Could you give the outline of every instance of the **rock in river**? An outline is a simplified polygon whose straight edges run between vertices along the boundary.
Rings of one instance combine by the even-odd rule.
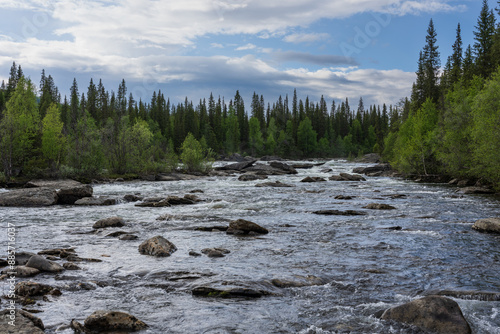
[[[39,255],[33,255],[29,260],[26,265],[28,267],[34,268],[44,272],[60,272],[64,270],[64,268],[60,265],[54,262],[50,261]]]
[[[24,189],[17,189],[11,190],[7,192],[0,193],[0,206],[15,207],[31,207],[50,206],[56,204],[58,199],[57,193],[55,189],[43,188],[28,188]]]
[[[141,254],[146,255],[150,255],[160,257],[169,256],[177,250],[177,247],[172,243],[166,239],[161,236],[156,236],[149,239],[140,244],[138,249]]]
[[[314,177],[308,176],[300,181],[301,182],[310,183],[319,182],[323,182],[327,180],[321,177]]]
[[[84,328],[93,331],[98,332],[121,331],[138,331],[144,329],[149,326],[134,316],[124,312],[99,310],[93,313],[85,319],[84,324]]]
[[[112,217],[99,220],[93,225],[93,229],[98,229],[110,227],[121,227],[125,226],[123,218],[115,216],[116,217]]]
[[[371,203],[362,208],[377,210],[392,210],[396,209],[396,208],[390,205],[381,203]]]
[[[312,212],[313,214],[324,215],[334,215],[351,216],[366,215],[366,212],[353,210],[347,210],[343,211],[337,210],[331,209],[333,210],[320,210]]]
[[[6,309],[0,312],[0,333],[11,334],[43,334],[45,328],[42,320],[35,316],[25,311],[18,309],[12,310]],[[8,323],[12,321],[12,316],[15,320],[15,327]]]
[[[428,331],[437,333],[462,334],[467,334],[471,333],[471,328],[465,319],[459,306],[456,302],[448,298],[440,296],[428,296],[396,307],[385,310],[382,314],[380,318],[386,320],[392,320],[413,325]]]
[[[242,235],[257,234],[266,234],[270,232],[267,229],[253,222],[242,219],[238,219],[230,222],[229,226],[226,232],[228,234]]]
[[[472,228],[480,232],[495,233],[496,233],[500,234],[500,218],[487,218],[485,219],[481,219],[475,222]]]

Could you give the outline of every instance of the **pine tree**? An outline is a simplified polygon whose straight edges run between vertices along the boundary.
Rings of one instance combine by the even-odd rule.
[[[79,98],[78,85],[76,79],[77,78],[74,78],[73,83],[70,89],[70,106],[68,122],[69,122],[69,127],[68,127],[70,131],[75,130],[77,122],[78,122],[80,111],[80,103]]]
[[[495,18],[492,10],[490,11],[487,0],[483,0],[483,4],[474,33],[475,38],[474,49],[473,49],[475,57],[475,74],[487,79],[494,70],[493,63],[493,46],[495,30]]]
[[[439,76],[440,60],[440,54],[438,50],[437,42],[436,38],[437,34],[434,27],[433,21],[431,18],[427,32],[426,40],[426,44],[423,50],[423,69],[424,73],[423,88],[423,97],[426,99],[431,98],[433,102],[437,102],[439,97],[438,80]]]
[[[472,80],[474,75],[474,61],[472,53],[472,49],[470,45],[469,44],[464,54],[463,67],[463,72],[462,79],[463,83],[467,86]]]

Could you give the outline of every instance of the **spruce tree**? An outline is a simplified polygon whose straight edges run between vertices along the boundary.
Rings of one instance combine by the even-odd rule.
[[[475,27],[476,31],[474,31],[475,41],[474,45],[475,67],[475,74],[487,79],[494,70],[493,63],[493,46],[495,30],[495,18],[493,12],[489,8],[487,0],[483,0],[482,8]]]

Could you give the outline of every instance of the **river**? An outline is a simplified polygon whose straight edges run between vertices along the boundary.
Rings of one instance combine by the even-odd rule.
[[[31,279],[60,288],[62,296],[51,296],[28,308],[44,311],[36,314],[43,320],[47,333],[74,333],[68,326],[72,318],[81,322],[94,311],[100,309],[126,311],[150,325],[144,333],[419,333],[415,328],[382,321],[373,316],[375,312],[422,297],[427,291],[448,289],[455,290],[500,291],[500,236],[479,233],[471,229],[472,223],[481,218],[500,216],[500,203],[497,197],[459,194],[453,186],[417,183],[389,177],[367,177],[367,182],[336,182],[300,183],[305,176],[328,177],[366,165],[337,160],[310,169],[300,169],[297,175],[271,176],[266,181],[279,181],[295,186],[288,188],[261,188],[254,185],[265,181],[238,182],[237,177],[206,177],[195,180],[170,182],[133,181],[94,185],[94,195],[121,198],[130,193],[146,197],[175,195],[182,196],[194,190],[202,190],[195,194],[204,201],[196,204],[159,208],[143,208],[123,201],[116,205],[97,207],[55,206],[43,208],[0,208],[2,231],[6,231],[8,222],[16,226],[16,243],[18,250],[36,252],[44,249],[74,247],[79,257],[101,259],[99,263],[89,262],[77,263],[83,269],[59,274],[41,274]],[[199,286],[233,284],[268,287],[273,279],[301,280],[312,275],[323,282],[319,285],[273,289],[277,294],[254,299],[198,297],[191,294],[192,289]],[[455,299],[475,333],[500,333],[500,302]],[[200,226],[228,225],[229,220],[247,219],[269,229],[269,234],[256,237],[239,237],[216,231],[209,232],[194,230]],[[176,245],[178,250],[169,257],[157,258],[139,254],[138,246],[142,241],[159,234]],[[93,222],[111,216],[123,216],[128,226],[92,233]],[[207,247],[221,247],[231,251],[225,257],[189,256],[189,250],[198,252]],[[366,211],[365,216],[321,216],[311,212],[325,209]],[[105,236],[116,229],[133,232],[139,239],[127,241]],[[368,203],[383,203],[395,206],[395,210],[363,210]],[[2,247],[0,258],[6,258],[6,248]],[[7,233],[2,233],[1,242],[6,243]],[[353,199],[335,199],[339,194]]]

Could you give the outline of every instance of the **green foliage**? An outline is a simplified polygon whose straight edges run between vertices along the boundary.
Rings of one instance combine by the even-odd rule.
[[[500,110],[500,101],[499,97],[500,87],[500,69],[492,75],[491,80],[487,81],[482,91],[478,93],[473,102],[472,111],[473,124],[471,132],[474,144],[474,172],[477,176],[493,182],[498,185],[500,185]]]
[[[256,155],[261,155],[263,150],[263,142],[262,133],[260,127],[260,122],[258,118],[256,117],[251,117],[249,121],[249,146],[251,151],[251,155],[255,156]]]
[[[407,173],[426,174],[435,171],[434,152],[436,148],[436,132],[438,116],[438,111],[434,103],[429,98],[416,113],[411,113],[406,122],[402,125],[397,139],[394,146],[393,161],[390,162],[400,170]]]
[[[303,120],[299,124],[297,135],[298,146],[305,156],[309,156],[315,152],[317,144],[317,134],[314,130],[312,126],[311,120],[307,117]]]
[[[79,175],[90,177],[100,175],[104,166],[104,154],[101,143],[101,137],[94,120],[87,112],[82,117],[78,119],[73,132],[69,137],[68,143],[69,143],[67,160],[68,166],[78,171]]]
[[[189,172],[200,172],[204,173],[208,171],[211,167],[211,162],[209,158],[211,152],[207,152],[200,143],[194,136],[193,134],[189,133],[188,134],[181,146],[181,153],[180,158],[182,161],[186,170]]]
[[[15,170],[21,170],[26,162],[35,155],[35,143],[36,139],[39,134],[40,124],[40,117],[37,105],[35,91],[34,87],[31,81],[21,76],[11,97],[7,103],[3,118],[0,124],[0,132],[2,135],[0,141],[0,153],[6,178],[9,179],[13,174]]]
[[[66,138],[63,133],[63,129],[64,125],[61,119],[59,107],[53,102],[47,110],[45,116],[42,121],[42,154],[54,170],[58,168],[63,157],[66,147]]]

